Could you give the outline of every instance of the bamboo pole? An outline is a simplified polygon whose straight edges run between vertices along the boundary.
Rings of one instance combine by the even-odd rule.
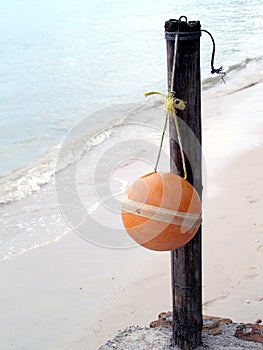
[[[193,132],[197,140],[201,143],[201,95],[200,72],[200,21],[195,21],[187,22],[186,17],[182,17],[178,20],[170,20],[165,22],[165,26],[167,45],[167,62],[168,90],[175,92],[177,97],[187,103],[186,109],[177,113],[181,119]],[[202,344],[202,295],[201,226],[194,238],[185,246],[176,250],[171,252],[172,287],[173,309],[173,327],[172,346],[178,345],[180,348],[186,350],[193,349]],[[185,129],[182,122],[180,123],[182,142],[186,161],[187,173],[187,180],[195,187],[201,199],[202,189],[201,158],[201,147],[197,147],[192,143],[192,138],[186,137]],[[183,176],[182,161],[173,119],[170,119],[169,127],[170,131],[170,149],[171,171]],[[175,68],[173,73],[173,65],[175,42],[171,37],[175,36],[174,32],[182,32],[186,34],[179,34],[177,38],[177,44]],[[170,85],[173,80],[173,86]]]

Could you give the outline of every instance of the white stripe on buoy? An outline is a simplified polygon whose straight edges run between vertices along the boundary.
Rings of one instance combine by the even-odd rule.
[[[194,225],[198,225],[202,222],[201,214],[197,214],[186,212],[180,212],[147,204],[128,199],[127,194],[122,201],[122,211],[128,213],[134,214],[143,217],[158,221],[166,222],[166,223],[183,226],[191,227]]]

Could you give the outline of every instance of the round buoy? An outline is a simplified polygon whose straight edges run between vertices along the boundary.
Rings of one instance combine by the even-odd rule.
[[[133,183],[128,189],[122,202],[122,218],[125,228],[128,233],[137,243],[146,248],[158,251],[165,251],[174,250],[183,246],[191,240],[196,233],[201,223],[201,201],[196,191],[190,183],[181,177],[171,173],[164,173],[154,172],[141,177]]]

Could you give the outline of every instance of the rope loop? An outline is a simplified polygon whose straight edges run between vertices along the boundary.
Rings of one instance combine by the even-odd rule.
[[[185,20],[186,23],[187,21],[187,17],[185,16],[180,16],[179,21],[179,22],[182,21],[183,17]]]

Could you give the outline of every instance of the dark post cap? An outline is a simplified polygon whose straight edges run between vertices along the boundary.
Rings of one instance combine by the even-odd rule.
[[[200,31],[201,28],[200,21],[187,21],[187,17],[186,16],[182,16],[178,19],[180,20],[172,19],[171,19],[165,22],[165,31],[168,32],[189,32]]]

